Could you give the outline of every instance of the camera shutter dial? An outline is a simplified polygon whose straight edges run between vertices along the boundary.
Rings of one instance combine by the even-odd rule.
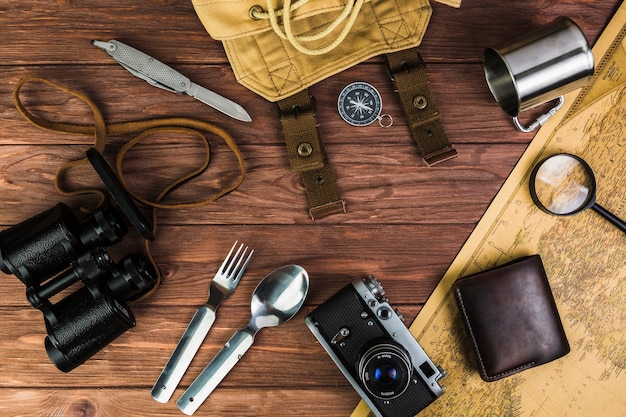
[[[381,308],[377,310],[377,314],[380,319],[385,320],[389,319],[392,315],[393,314],[391,309],[386,307],[381,307]]]

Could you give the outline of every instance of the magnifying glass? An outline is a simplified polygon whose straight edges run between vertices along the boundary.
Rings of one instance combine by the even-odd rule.
[[[626,233],[626,222],[621,219],[596,203],[596,184],[595,177],[591,168],[583,159],[574,155],[564,153],[551,156],[543,160],[535,166],[531,174],[529,184],[531,196],[534,202],[539,208],[548,213],[562,216],[576,214],[585,209],[590,208],[618,227],[621,231]]]

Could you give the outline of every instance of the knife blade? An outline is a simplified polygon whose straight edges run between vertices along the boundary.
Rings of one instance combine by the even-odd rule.
[[[244,108],[231,100],[193,82],[187,77],[169,66],[146,54],[128,45],[116,40],[106,42],[94,40],[90,43],[105,51],[115,60],[132,74],[154,86],[175,93],[189,95],[223,113],[238,120],[250,122],[251,118]]]

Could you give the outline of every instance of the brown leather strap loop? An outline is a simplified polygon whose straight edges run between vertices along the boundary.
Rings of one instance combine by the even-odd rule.
[[[29,77],[20,81],[14,91],[14,102],[17,109],[25,119],[41,129],[75,135],[95,135],[94,147],[102,153],[106,145],[106,137],[123,134],[140,134],[124,145],[117,155],[116,166],[117,176],[128,193],[135,199],[152,208],[153,232],[156,232],[156,212],[157,208],[172,209],[190,208],[205,205],[234,190],[243,182],[245,175],[245,167],[243,157],[232,137],[224,130],[208,122],[189,118],[164,118],[111,124],[107,125],[98,106],[86,96],[64,86],[43,78]],[[133,146],[155,133],[170,133],[191,135],[200,139],[204,145],[205,159],[201,165],[166,186],[154,201],[142,198],[128,187],[122,168],[124,157]],[[205,171],[209,165],[210,159],[209,141],[201,131],[209,132],[221,138],[237,158],[240,171],[238,176],[225,188],[200,201],[166,204],[160,202],[171,192]],[[53,122],[35,116],[24,106],[20,98],[20,90],[28,83],[42,83],[77,97],[88,105],[93,115],[93,124],[83,125],[59,122]],[[69,170],[75,167],[88,164],[87,157],[63,164],[58,170],[55,179],[55,186],[60,195],[73,196],[81,194],[96,194],[100,196],[99,206],[105,202],[107,196],[102,190],[96,189],[70,190],[66,189],[63,180]],[[144,242],[146,254],[157,271],[157,285],[140,299],[146,298],[156,291],[161,281],[161,273],[151,254],[148,239]]]
[[[124,145],[117,157],[117,174],[128,192],[144,204],[156,208],[174,209],[195,207],[207,204],[235,189],[243,182],[245,175],[245,166],[243,157],[233,138],[224,130],[208,122],[189,118],[165,118],[118,123],[106,124],[98,107],[86,96],[61,85],[46,79],[33,77],[21,80],[14,91],[14,100],[16,107],[23,117],[37,127],[46,130],[76,135],[95,135],[94,147],[102,153],[106,145],[106,137],[124,134],[140,134]],[[237,158],[240,174],[228,187],[202,200],[182,203],[164,204],[160,201],[168,192],[162,195],[154,201],[139,198],[127,185],[121,166],[124,157],[130,149],[150,135],[160,132],[193,135],[203,140],[206,155],[204,165],[194,174],[187,174],[171,183],[166,189],[174,189],[173,184],[185,183],[194,176],[198,175],[207,167],[210,156],[208,145],[208,140],[201,131],[212,133],[222,139]],[[54,122],[39,118],[28,111],[21,101],[20,96],[21,89],[28,83],[44,83],[74,96],[88,104],[94,114],[94,124],[81,125],[68,123]],[[87,190],[71,191],[67,190],[59,183],[59,192],[64,195],[72,195],[76,193],[95,192],[98,190]],[[61,169],[63,172],[72,167],[86,162],[86,158],[64,164]]]
[[[285,136],[285,140],[291,169],[300,174],[306,191],[310,207],[309,212],[313,220],[334,214],[345,213],[345,204],[341,198],[334,173],[330,167],[315,117],[315,101],[308,91],[304,90],[278,102],[280,118]]]
[[[441,123],[440,114],[433,95],[429,87],[428,80],[425,70],[425,64],[415,47],[386,55],[388,72],[400,98],[411,133],[426,164],[431,166],[458,156],[455,148],[449,141]]]

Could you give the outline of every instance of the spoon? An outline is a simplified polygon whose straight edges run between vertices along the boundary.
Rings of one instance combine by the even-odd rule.
[[[192,415],[201,405],[253,344],[256,333],[262,328],[277,326],[290,320],[301,308],[306,298],[309,286],[309,277],[305,269],[297,265],[286,265],[271,272],[258,284],[253,294],[251,304],[251,318],[247,325],[236,332],[183,394],[177,402],[179,409],[187,415]]]

